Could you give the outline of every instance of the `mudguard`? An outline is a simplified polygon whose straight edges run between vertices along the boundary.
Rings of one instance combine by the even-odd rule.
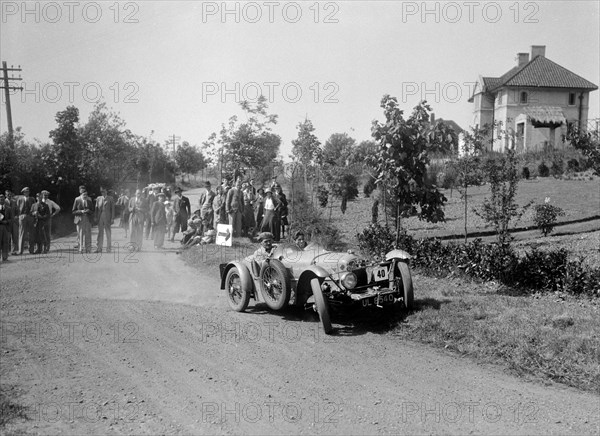
[[[229,270],[234,267],[238,269],[240,277],[242,287],[252,292],[253,288],[253,283],[251,274],[247,267],[243,263],[236,261],[234,261],[227,264],[222,273],[221,278],[221,285],[220,289],[223,290],[225,289],[225,281]]]
[[[389,260],[396,258],[397,259],[405,260],[409,260],[413,257],[405,251],[403,250],[396,249],[392,250],[386,254],[386,261]]]
[[[330,273],[322,267],[316,265],[312,265],[303,271],[298,279],[296,289],[296,296],[295,305],[303,305],[312,293],[311,280],[315,278],[324,279],[330,276]]]

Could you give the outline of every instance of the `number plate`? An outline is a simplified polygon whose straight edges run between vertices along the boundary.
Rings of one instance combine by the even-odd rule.
[[[389,267],[385,266],[386,267],[378,267],[373,270],[373,277],[374,281],[381,281],[388,280],[389,272]]]

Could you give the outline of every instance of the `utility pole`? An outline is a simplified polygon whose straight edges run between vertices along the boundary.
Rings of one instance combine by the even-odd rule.
[[[174,154],[178,141],[181,139],[180,136],[176,136],[174,133],[173,135],[168,138],[170,138],[167,142],[168,145],[172,145],[172,150]]]
[[[8,138],[10,146],[14,148],[13,139],[13,133],[12,116],[10,102],[10,90],[21,90],[24,88],[15,86],[11,86],[9,80],[22,80],[22,77],[9,77],[8,72],[18,72],[22,71],[19,64],[18,68],[14,68],[11,64],[11,68],[7,68],[7,64],[5,60],[2,63],[3,78],[2,76],[3,84],[0,88],[3,88],[5,91],[6,107],[7,114],[8,132]]]

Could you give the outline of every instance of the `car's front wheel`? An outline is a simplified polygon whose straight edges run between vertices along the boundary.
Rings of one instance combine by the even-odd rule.
[[[404,295],[404,307],[407,309],[412,309],[414,302],[413,284],[410,269],[408,264],[404,262],[398,262],[397,266],[400,273],[400,279],[402,284]]]
[[[289,303],[291,292],[291,285],[287,271],[283,264],[277,260],[273,259],[264,263],[260,271],[261,283],[261,292],[268,307],[274,310],[280,310]]]
[[[232,267],[228,272],[226,278],[225,285],[226,293],[227,291],[228,302],[231,308],[236,311],[241,312],[245,311],[248,306],[250,299],[250,289],[244,289],[238,268]]]
[[[333,328],[330,320],[328,304],[324,296],[321,288],[321,284],[318,278],[313,278],[311,281],[311,287],[312,289],[316,307],[318,313],[325,333],[330,334],[333,330]]]

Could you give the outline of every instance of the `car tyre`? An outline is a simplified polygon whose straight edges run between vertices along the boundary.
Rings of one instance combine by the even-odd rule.
[[[232,267],[227,274],[225,282],[225,287],[227,294],[228,303],[232,309],[238,312],[244,312],[249,305],[251,289],[244,289],[238,268]]]
[[[311,279],[311,286],[318,314],[325,333],[330,335],[333,330],[333,328],[330,320],[328,304],[324,296],[322,291],[320,282],[318,278]]]
[[[403,262],[398,262],[397,265],[401,277],[404,294],[404,307],[407,309],[412,309],[414,302],[413,284],[410,269],[407,263]]]
[[[291,292],[291,286],[289,276],[287,270],[281,262],[275,259],[271,259],[263,264],[260,271],[261,285],[261,292],[268,307],[274,310],[280,310],[285,307],[289,303]]]

